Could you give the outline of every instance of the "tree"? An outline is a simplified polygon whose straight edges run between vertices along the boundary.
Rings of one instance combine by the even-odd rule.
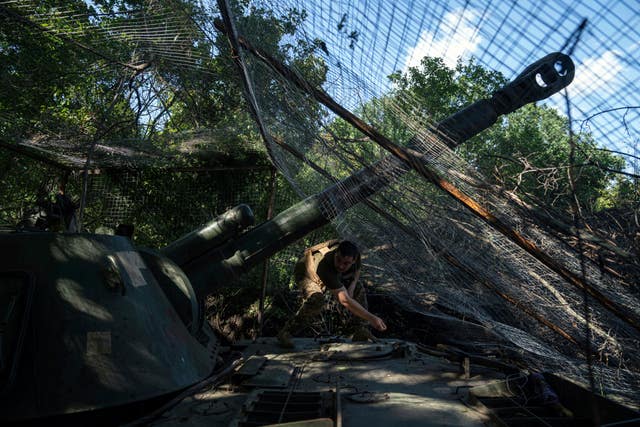
[[[590,209],[606,190],[615,175],[624,165],[624,160],[610,153],[597,150],[596,143],[589,133],[576,133],[570,139],[568,119],[556,110],[546,106],[530,104],[500,119],[495,125],[461,145],[457,151],[483,174],[501,186],[524,197],[532,198],[542,205],[566,209],[571,204],[572,192],[568,177],[568,169],[574,166],[577,199],[583,208]],[[394,85],[391,95],[401,108],[410,110],[419,117],[427,117],[436,122],[478,100],[489,96],[508,81],[500,74],[478,65],[473,59],[466,63],[459,61],[454,69],[447,68],[441,59],[425,57],[418,67],[411,67],[405,73],[396,72],[389,77]],[[575,156],[572,165],[569,160],[572,142],[575,147]]]
[[[3,120],[0,124],[0,136],[7,138],[18,138],[38,134],[67,136],[75,139],[90,140],[106,132],[114,136],[127,137],[133,134],[131,125],[135,118],[126,97],[113,95],[123,88],[122,66],[108,60],[118,46],[114,42],[107,43],[97,32],[85,31],[74,40],[64,35],[70,32],[84,30],[93,25],[88,17],[89,8],[84,1],[67,0],[62,5],[44,2],[32,6],[46,18],[36,21],[30,19],[13,10],[3,7],[0,30],[0,116]],[[68,14],[73,13],[74,19],[67,19],[65,14],[47,13],[52,6],[57,6]],[[86,46],[101,44],[102,57]]]
[[[613,182],[610,187],[606,189],[598,200],[598,204],[597,208],[600,210],[609,209],[615,209],[615,208],[632,211],[637,211],[640,206],[640,179],[637,177],[632,177],[618,176]]]
[[[246,137],[256,140],[255,124],[247,112],[243,97],[243,84],[231,57],[226,35],[214,29],[217,10],[207,10],[201,4],[185,0],[162,0],[151,2],[136,0],[98,0],[89,3],[79,0],[65,0],[54,2],[34,2],[30,7],[45,19],[33,19],[19,9],[2,8],[0,36],[0,118],[0,136],[19,137],[36,134],[53,134],[85,140],[99,139],[104,140],[141,137],[151,140],[159,133],[189,130],[196,128],[234,128]],[[260,41],[260,46],[282,61],[294,65],[316,84],[323,84],[327,66],[314,53],[325,46],[320,40],[292,42],[292,36],[306,16],[306,12],[293,8],[280,15],[242,0],[230,2],[239,27],[248,29],[247,34]],[[265,115],[274,116],[286,114],[282,91],[264,103]],[[254,76],[257,87],[273,89],[272,77],[259,72]]]

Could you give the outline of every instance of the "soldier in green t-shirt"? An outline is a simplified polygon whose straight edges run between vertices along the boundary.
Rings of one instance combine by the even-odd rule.
[[[364,320],[379,331],[386,331],[386,325],[382,319],[369,312],[364,288],[359,281],[361,266],[361,259],[359,251],[356,245],[349,241],[330,240],[307,249],[294,267],[294,278],[303,295],[303,302],[299,310],[286,324],[278,335],[279,343],[285,347],[293,347],[291,335],[297,333],[312,322],[320,315],[324,302],[324,291],[329,290],[340,303],[354,315]],[[354,341],[361,340],[374,339],[369,330],[364,324],[359,326],[353,336]]]

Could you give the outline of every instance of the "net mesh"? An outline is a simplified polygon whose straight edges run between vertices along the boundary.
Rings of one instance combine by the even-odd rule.
[[[213,147],[220,165],[241,158],[238,149],[258,139],[253,120],[257,119],[269,159],[300,197],[314,194],[362,169],[376,165],[375,172],[386,177],[388,185],[344,213],[340,205],[324,207],[338,213],[331,225],[343,237],[356,241],[366,251],[365,273],[376,289],[409,310],[470,320],[490,330],[505,354],[514,349],[530,368],[560,372],[637,408],[640,386],[639,329],[640,305],[636,283],[637,261],[632,245],[611,252],[611,245],[596,244],[582,224],[589,205],[557,202],[580,194],[588,167],[610,172],[590,150],[594,148],[621,156],[618,174],[629,178],[637,193],[638,128],[640,107],[638,47],[640,15],[634,2],[618,1],[582,4],[511,2],[391,2],[315,1],[235,2],[227,13],[237,30],[237,39],[264,51],[398,145],[419,152],[428,169],[475,202],[499,222],[534,245],[564,271],[545,262],[429,180],[399,160],[305,89],[277,71],[271,61],[240,47],[240,69],[227,59],[224,65],[212,59],[229,55],[226,35],[215,28],[221,17],[216,2],[152,2],[140,9],[103,10],[44,6],[31,1],[0,1],[5,14],[34,31],[61,38],[78,50],[99,52],[94,61],[127,77],[122,92],[137,115],[137,137],[106,139],[97,131],[77,145],[21,141],[23,148],[36,148],[74,159],[76,165],[119,167],[117,173],[88,174],[85,191],[77,174],[77,191],[86,195],[84,226],[90,229],[148,216],[147,224],[164,224],[142,230],[146,243],[158,247],[238,202],[266,207],[268,170],[202,171],[193,168],[193,159],[212,159],[202,152]],[[576,78],[566,91],[500,120],[494,127],[453,151],[445,136],[433,131],[439,120],[512,80],[535,60],[553,51],[569,52],[576,66]],[[234,74],[232,109],[253,111],[253,117],[224,116],[215,112],[216,103],[198,106],[219,128],[199,145],[190,137],[165,136],[175,119],[168,116],[171,95],[195,85],[214,85],[222,72]],[[517,139],[534,143],[536,125],[549,116],[562,131],[542,135],[560,141],[568,161],[550,168],[535,166],[538,154],[519,154]],[[486,170],[474,147],[497,147],[501,141],[514,147],[509,160],[520,167],[508,180],[497,180],[509,169]],[[442,81],[466,79],[487,82],[453,98],[429,98]],[[170,162],[180,152],[192,170],[168,172],[156,166]],[[583,228],[583,234],[560,232],[548,222],[565,215],[568,229]],[[274,262],[289,267],[300,251],[289,247]],[[537,188],[542,215],[519,190]],[[628,222],[617,230],[632,226],[639,205],[630,195]],[[421,81],[433,65],[454,71]],[[295,197],[290,194],[278,200],[276,211],[293,203]],[[606,257],[618,258],[622,271],[606,267]],[[497,344],[479,340],[467,344],[474,350]],[[344,198],[359,199],[352,188],[342,188]],[[268,25],[279,19],[290,23],[295,29],[280,24]],[[474,64],[495,74],[481,75]],[[423,61],[424,56],[439,58],[439,62]],[[248,102],[236,96],[244,89]],[[248,86],[244,87],[239,76],[244,73]],[[139,165],[157,167],[137,171]],[[220,157],[220,149],[232,154]]]

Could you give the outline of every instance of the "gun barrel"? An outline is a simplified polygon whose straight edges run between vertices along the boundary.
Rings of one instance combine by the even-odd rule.
[[[438,124],[437,129],[449,137],[444,139],[452,149],[456,146],[494,124],[499,116],[510,113],[529,103],[542,100],[564,88],[572,82],[575,72],[575,67],[570,57],[556,51],[546,56],[527,67],[518,77],[494,93],[490,99],[483,99],[448,117]]]
[[[310,232],[327,224],[338,215],[376,193],[410,169],[403,161],[393,156],[387,156],[378,162],[333,185],[320,193],[309,197],[235,239],[186,262],[183,267],[193,286],[198,298],[202,298],[212,291],[214,286],[226,286],[255,266]],[[574,67],[570,57],[560,53],[553,53],[531,65],[512,82],[494,93],[491,99],[483,99],[450,116],[438,124],[436,129],[444,134],[450,147],[455,147],[495,123],[499,116],[514,111],[527,103],[541,100],[567,86],[573,79]]]
[[[223,244],[240,233],[241,231],[254,224],[255,218],[249,206],[245,204],[242,204],[233,208],[209,222],[202,227],[187,234],[163,248],[161,253],[182,267],[189,262],[201,256],[212,248],[214,248]]]

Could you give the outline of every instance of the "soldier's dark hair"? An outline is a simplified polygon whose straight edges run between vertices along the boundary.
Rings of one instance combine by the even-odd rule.
[[[344,257],[351,257],[355,259],[361,254],[357,246],[352,242],[347,240],[343,240],[339,245],[337,249],[337,252]]]

